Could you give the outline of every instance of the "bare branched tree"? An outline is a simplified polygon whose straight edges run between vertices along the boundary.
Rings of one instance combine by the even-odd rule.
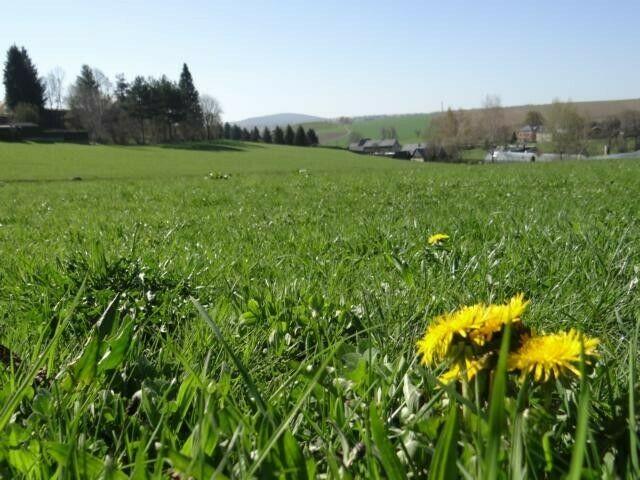
[[[70,122],[76,126],[88,130],[91,140],[98,141],[106,140],[107,135],[105,125],[109,111],[113,103],[113,86],[104,73],[87,65],[83,65],[81,72],[74,84],[70,87],[67,101],[70,111]]]
[[[214,138],[214,133],[219,130],[221,123],[221,118],[223,111],[221,106],[217,99],[207,94],[200,95],[200,106],[202,111],[204,126],[206,130],[207,140]]]
[[[47,100],[51,109],[61,110],[64,102],[64,89],[65,71],[60,67],[56,67],[49,72],[46,78],[46,92]]]
[[[478,129],[483,140],[489,146],[494,146],[502,143],[507,140],[509,132],[505,120],[504,110],[502,106],[500,97],[497,95],[487,95],[484,100],[482,106],[483,110],[481,118],[481,123]]]
[[[567,153],[572,154],[585,153],[587,146],[587,133],[588,119],[581,115],[575,105],[571,102],[562,102],[555,99],[549,113],[549,124],[553,139],[554,147],[557,153],[563,154]]]

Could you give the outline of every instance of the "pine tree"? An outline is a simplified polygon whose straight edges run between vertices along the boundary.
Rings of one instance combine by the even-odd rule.
[[[298,127],[295,134],[294,143],[297,146],[306,146],[308,145],[308,141],[307,136],[303,127],[302,126],[298,126]]]
[[[285,144],[285,140],[284,133],[281,127],[277,126],[275,127],[273,134],[273,143],[281,145]]]
[[[271,144],[273,141],[271,132],[268,127],[265,127],[263,130],[262,135],[262,139],[264,143]]]
[[[235,125],[231,128],[231,139],[237,141],[242,140],[242,130],[239,126]]]
[[[259,131],[257,127],[254,127],[250,135],[250,140],[253,142],[260,142],[261,140],[260,132]]]
[[[151,88],[148,81],[143,77],[139,76],[134,79],[132,84],[127,87],[123,103],[125,110],[131,117],[139,122],[142,145],[146,143],[145,132],[145,120],[149,120],[153,117],[152,96]]]
[[[243,128],[242,131],[241,139],[244,141],[250,141],[251,139],[251,133],[246,129],[248,128]]]
[[[285,132],[284,137],[285,144],[290,145],[294,145],[295,139],[295,133],[291,125],[287,125]]]
[[[18,104],[23,103],[33,105],[39,110],[44,109],[45,97],[45,87],[43,82],[38,76],[37,70],[24,47],[18,48],[15,44],[8,49],[7,58],[4,67],[5,102],[7,107],[12,110],[16,108]]]
[[[182,70],[178,86],[182,97],[182,107],[187,128],[186,136],[193,138],[202,133],[203,121],[203,115],[200,103],[199,93],[195,87],[191,74],[185,62]]]
[[[223,132],[224,132],[223,135],[224,139],[228,139],[226,140],[232,139],[232,129],[231,125],[227,122],[225,122]]]
[[[311,146],[316,146],[319,144],[319,140],[316,133],[314,129],[310,128],[307,132],[307,136],[308,144]]]

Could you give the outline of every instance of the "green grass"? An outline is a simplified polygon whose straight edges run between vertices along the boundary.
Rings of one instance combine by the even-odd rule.
[[[26,143],[16,144],[0,143],[0,181],[31,180],[68,180],[74,177],[85,179],[95,179],[120,178],[133,180],[147,178],[169,178],[193,176],[200,177],[210,172],[269,174],[296,172],[300,169],[313,168],[317,171],[336,172],[350,171],[365,168],[381,168],[386,169],[395,166],[380,158],[355,158],[352,153],[318,148],[297,149],[292,147],[227,141],[217,144],[187,144],[183,146],[151,147],[98,146],[63,144],[34,144]]]
[[[0,365],[0,478],[158,478],[175,472],[195,478],[342,478],[447,478],[453,470],[472,479],[489,472],[527,472],[522,478],[561,478],[570,472],[589,478],[633,478],[638,456],[630,455],[630,445],[637,445],[637,398],[632,341],[640,316],[640,227],[633,192],[640,191],[639,161],[595,161],[513,165],[422,164],[356,156],[341,151],[226,143],[231,150],[130,147],[0,144],[0,343],[22,358],[22,363]],[[418,365],[414,345],[433,316],[467,303],[504,300],[522,291],[532,302],[523,322],[550,332],[575,327],[602,339],[601,359],[589,369],[589,402],[584,402],[577,379],[531,389],[522,416],[516,383],[500,384],[508,396],[497,406],[479,386],[477,397],[435,388],[434,372]],[[428,248],[426,237],[440,231],[452,235],[446,249]],[[229,179],[209,178],[208,172],[230,173]],[[578,409],[589,404],[588,422]],[[583,442],[573,446],[577,427]]]

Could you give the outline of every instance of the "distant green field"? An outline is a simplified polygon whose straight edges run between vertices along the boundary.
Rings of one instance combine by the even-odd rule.
[[[640,191],[640,161],[597,161],[492,165],[421,164],[354,155],[338,150],[227,143],[179,148],[0,144],[0,372],[0,478],[223,479],[418,478],[489,478],[491,469],[512,478],[572,478],[579,478],[583,464],[588,478],[637,478],[632,452],[637,444],[637,357],[634,340],[640,321],[640,223],[634,193]],[[598,360],[580,366],[580,347],[559,352],[589,373],[582,382],[570,371],[546,383],[506,372],[506,357],[488,354],[486,368],[470,381],[445,386],[435,378],[456,364],[448,360],[426,368],[416,355],[416,342],[439,314],[480,302],[503,303],[521,291],[531,302],[521,318],[513,320],[513,339],[503,332],[481,348],[494,350],[525,341],[524,328],[550,333],[575,328],[601,340]],[[451,235],[441,245],[430,245],[427,239],[436,232]],[[466,341],[458,326],[451,339]],[[231,174],[223,180],[208,172]]]
[[[309,169],[332,172],[349,171],[365,168],[389,168],[397,166],[397,162],[391,163],[387,160],[373,157],[361,157],[345,151],[319,148],[304,148],[235,142],[225,142],[217,144],[198,144],[181,146],[151,147],[98,146],[62,144],[13,144],[0,142],[0,181],[21,180],[41,180],[70,179],[74,177],[85,179],[114,178],[136,179],[151,178],[173,178],[177,176],[202,176],[209,173],[267,173],[271,174],[296,172],[301,169]]]
[[[307,125],[317,130],[322,145],[347,147],[349,140],[349,132],[357,132],[367,138],[380,138],[382,128],[394,127],[398,135],[398,139],[402,144],[409,143],[415,143],[424,141],[424,133],[428,125],[430,114],[408,114],[389,116],[368,120],[355,118],[352,124],[343,124],[324,122],[318,122]]]

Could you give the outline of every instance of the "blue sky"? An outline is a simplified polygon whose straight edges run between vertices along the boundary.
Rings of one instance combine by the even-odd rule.
[[[85,62],[100,69],[111,78],[122,72],[130,79],[137,74],[178,78],[182,62],[188,63],[200,92],[215,95],[223,105],[228,120],[281,112],[295,112],[326,116],[428,112],[447,106],[469,108],[479,106],[486,94],[499,94],[504,105],[550,102],[553,98],[588,100],[640,97],[640,62],[635,51],[640,43],[640,2],[636,0],[601,1],[585,0],[541,0],[532,2],[451,0],[445,2],[426,0],[328,0],[317,2],[297,0],[257,1],[154,0],[91,2],[64,0],[20,0],[4,11],[0,35],[0,50],[14,43],[27,47],[42,76],[55,66],[63,67],[70,83]]]

